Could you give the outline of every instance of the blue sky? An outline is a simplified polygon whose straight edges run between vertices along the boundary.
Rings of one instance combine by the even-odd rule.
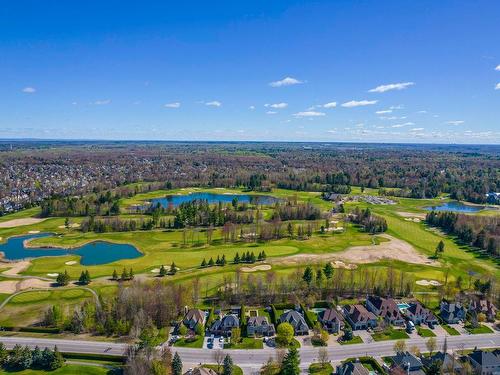
[[[220,1],[213,2],[40,1],[18,1],[4,2],[0,11],[0,138],[22,138],[204,140],[334,141],[452,143],[500,143],[500,2],[447,0],[391,1],[338,0],[334,1]]]

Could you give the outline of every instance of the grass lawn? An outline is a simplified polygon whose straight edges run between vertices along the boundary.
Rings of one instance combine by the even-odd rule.
[[[353,336],[353,338],[351,340],[347,341],[340,341],[338,342],[342,345],[359,344],[364,342],[360,336]]]
[[[309,370],[309,374],[325,375],[329,375],[333,372],[333,368],[331,364],[329,363],[325,363],[327,364],[323,365],[319,363],[312,363],[309,367],[308,372]]]
[[[37,370],[31,370],[31,369],[20,371],[12,371],[0,370],[0,374],[32,375],[40,375],[44,374],[57,375],[73,375],[77,374],[94,375],[99,375],[114,374],[113,370],[102,367],[95,366],[77,365],[66,364],[59,369],[53,371]]]
[[[187,342],[185,338],[182,338],[174,343],[174,346],[177,347],[199,348],[202,348],[203,344],[204,338],[203,336],[196,336],[196,340],[192,341],[187,340]]]
[[[288,347],[281,346],[277,345],[278,349],[279,348],[285,349],[293,347],[298,348],[302,347],[301,346],[299,341],[294,338]]]
[[[434,337],[436,336],[434,332],[431,330],[426,328],[418,327],[417,326],[417,331],[420,336],[423,337]]]
[[[233,365],[233,375],[243,375],[243,371],[242,370],[239,366],[235,365]],[[202,367],[208,368],[218,372],[218,366],[215,364],[203,364]],[[222,365],[220,371],[222,372]]]
[[[263,347],[263,341],[262,339],[258,339],[247,337],[243,337],[241,341],[242,342],[237,343],[231,342],[231,344],[227,345],[224,346],[225,349],[262,349]]]
[[[493,331],[487,326],[480,324],[477,328],[473,328],[469,326],[467,326],[465,327],[467,331],[471,334],[478,334],[493,333]]]
[[[396,340],[405,339],[409,338],[408,334],[403,330],[397,330],[392,328],[390,329],[384,330],[384,331],[372,334],[373,339],[376,341]]]
[[[442,327],[449,335],[454,336],[460,335],[460,333],[454,328],[446,324],[441,324]]]

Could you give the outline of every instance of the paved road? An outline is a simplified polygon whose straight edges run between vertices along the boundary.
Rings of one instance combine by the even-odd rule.
[[[56,345],[62,352],[69,352],[122,355],[128,345],[113,343],[88,341],[55,339],[20,337],[0,337],[0,341],[10,348],[17,344],[30,346],[49,347]],[[335,363],[348,357],[366,356],[366,354],[379,357],[393,354],[394,341],[376,342],[341,346],[337,345],[328,347],[329,358]],[[451,336],[447,338],[449,350],[457,349],[484,348],[500,347],[500,332],[491,334]],[[274,356],[275,350],[268,348],[258,350],[227,350],[231,355],[235,363],[247,367],[259,367],[270,357]],[[178,352],[184,363],[192,364],[212,362],[214,350],[182,348],[171,348]],[[308,364],[316,361],[318,354],[318,348],[300,348],[301,364]],[[427,351],[425,344],[427,339],[419,338],[405,340],[408,349],[414,345],[422,351]],[[438,348],[442,346],[444,338],[437,338]]]

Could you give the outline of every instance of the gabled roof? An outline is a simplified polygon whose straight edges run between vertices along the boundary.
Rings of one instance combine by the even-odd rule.
[[[500,358],[498,354],[494,352],[485,351],[481,350],[474,350],[473,352],[468,355],[469,359],[474,363],[474,362],[483,367],[484,366],[500,366]]]
[[[346,362],[340,366],[340,374],[345,375],[369,375],[370,371],[361,364],[363,363],[357,362]]]
[[[367,310],[363,305],[357,304],[355,305],[346,305],[346,307],[345,308],[349,317],[354,323],[365,322],[369,321],[370,320],[376,320],[376,316],[372,313]]]
[[[186,314],[184,318],[185,321],[188,321],[193,320],[197,322],[203,321],[205,318],[205,312],[199,309],[190,309]]]
[[[269,325],[269,323],[266,316],[253,316],[248,319],[247,324],[249,326],[256,326]]]
[[[393,360],[394,365],[395,365],[403,369],[407,369],[409,364],[410,371],[411,370],[415,370],[420,369],[424,366],[423,365],[419,358],[407,351],[403,352],[397,353],[397,355],[390,358]]]
[[[289,311],[281,315],[280,320],[282,322],[287,322],[289,323],[295,328],[303,326],[304,328],[308,328],[307,324],[304,319],[304,318],[301,314],[294,310],[289,310]]]
[[[451,368],[453,366],[454,369],[460,369],[463,367],[461,362],[450,354],[441,352],[437,352],[431,357],[424,357],[424,361],[427,367],[431,365],[432,363],[436,361],[440,361],[442,364],[442,368],[447,369],[447,368]]]
[[[319,317],[322,321],[326,322],[339,323],[344,321],[343,317],[334,309],[328,309],[324,310],[319,313]]]
[[[477,312],[490,313],[495,314],[497,310],[495,306],[488,300],[484,299],[474,299],[470,304],[469,308]]]
[[[399,320],[403,319],[402,315],[396,303],[393,298],[384,298],[377,296],[368,296],[368,300],[376,309],[380,311],[379,315],[382,317],[387,318]]]

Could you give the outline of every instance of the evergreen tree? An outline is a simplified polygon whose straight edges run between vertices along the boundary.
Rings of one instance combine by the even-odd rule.
[[[5,346],[1,341],[0,344],[0,367],[6,363],[8,355],[8,352]]]
[[[43,359],[42,352],[38,346],[36,346],[32,352],[31,354],[32,356],[32,367],[37,368],[43,368]]]
[[[203,258],[203,261],[201,263],[201,268],[203,268],[207,266],[207,263],[205,258]]]
[[[132,268],[130,268],[129,275],[129,279],[132,280],[134,279],[134,273]]]
[[[215,265],[220,265],[221,263],[221,261],[219,255],[218,255],[215,263],[217,264]]]
[[[161,265],[159,272],[159,276],[162,277],[164,277],[167,273],[166,269],[165,269],[164,265]]]
[[[256,261],[256,257],[253,251],[250,256],[250,263],[255,263]]]
[[[264,250],[262,252],[262,260],[266,260],[267,256]]]
[[[70,280],[69,273],[68,275],[67,271],[66,269],[64,273],[59,273],[56,279],[56,281],[59,285],[64,286],[68,285]]]
[[[172,262],[170,269],[170,273],[171,275],[175,275],[177,272],[177,268],[174,262]]]
[[[209,268],[210,267],[214,266],[214,261],[212,257],[211,257],[208,263]]]
[[[333,275],[334,271],[334,269],[331,263],[332,262],[327,262],[323,269],[323,272],[327,280],[331,279]]]
[[[124,268],[121,275],[121,280],[124,281],[129,280],[129,275],[126,269],[127,268]]]
[[[42,368],[47,369],[49,369],[53,360],[54,355],[52,351],[46,347],[42,352]]]
[[[311,267],[309,266],[308,265],[304,271],[302,278],[307,284],[308,286],[311,284],[313,277],[313,271]]]
[[[180,357],[177,352],[176,352],[173,358],[172,363],[172,375],[182,375],[182,362]]]
[[[58,350],[57,346],[55,346],[54,349],[53,353],[53,357],[52,361],[49,366],[49,369],[53,371],[63,366],[64,362],[64,359],[62,355]]]
[[[240,263],[240,257],[238,252],[237,252],[234,258],[233,263],[236,264]]]
[[[114,281],[118,280],[118,275],[116,269],[114,269],[112,277],[112,280],[116,280]]]
[[[227,354],[224,359],[223,366],[223,371],[222,375],[233,375],[233,361],[231,357]]]
[[[221,264],[221,266],[225,266],[227,262],[226,261],[225,255],[223,254],[221,258],[220,266]]]
[[[299,367],[300,363],[300,359],[298,351],[295,347],[291,347],[285,356],[282,365],[281,374],[284,375],[299,375],[300,373],[300,369]]]

